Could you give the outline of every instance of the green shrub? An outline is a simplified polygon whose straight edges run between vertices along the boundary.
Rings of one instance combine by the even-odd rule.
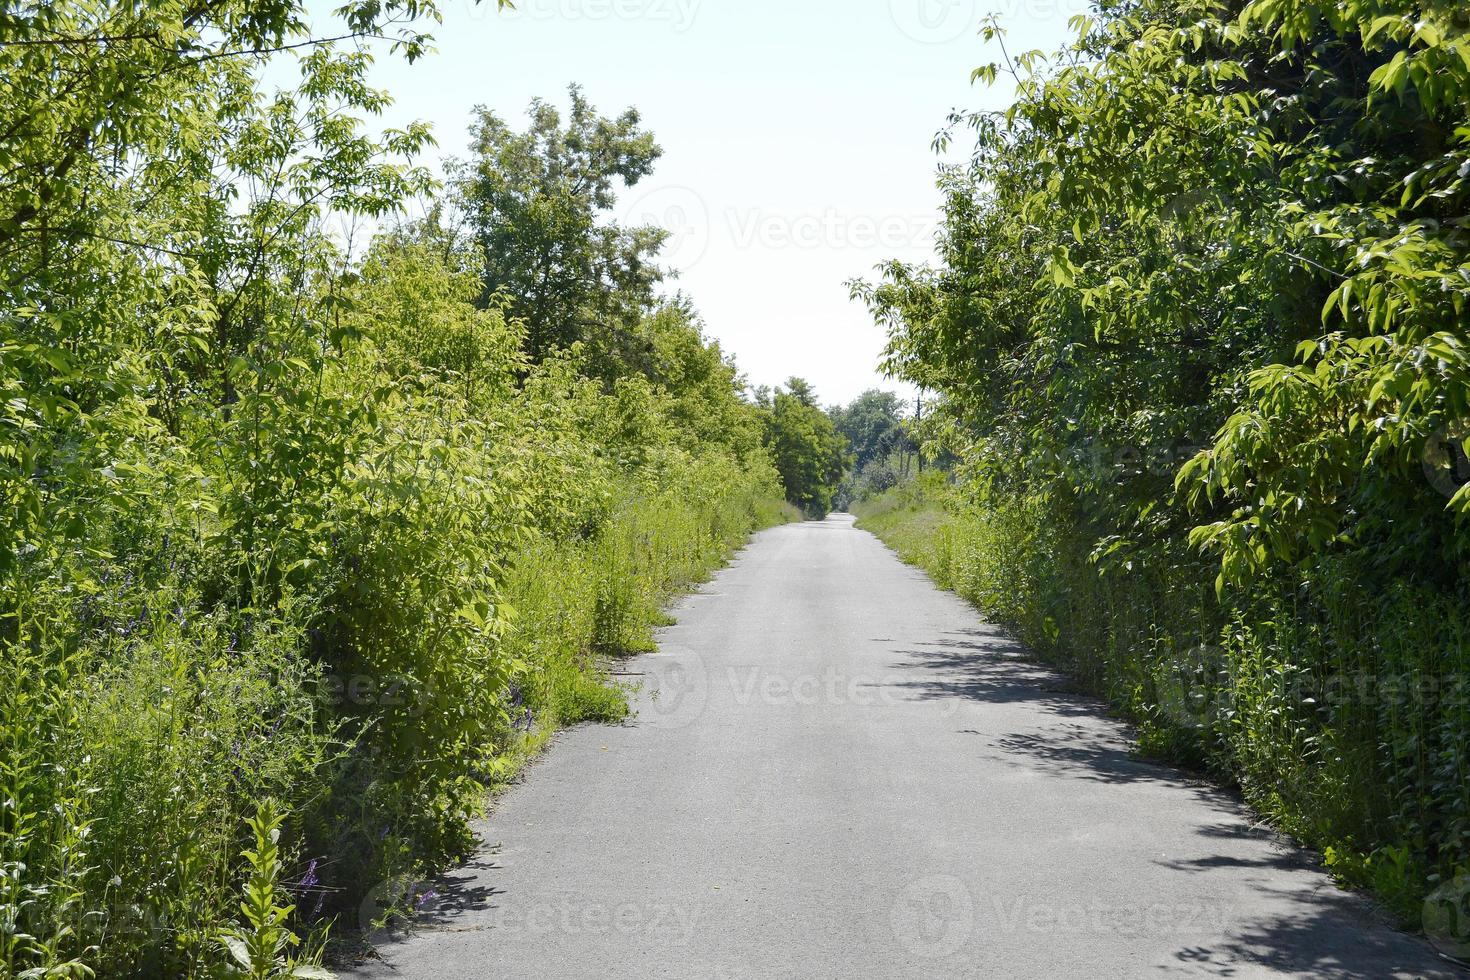
[[[617,190],[645,174],[658,151],[633,114],[604,121],[579,96],[569,130],[540,102],[535,126],[571,139],[518,137],[484,116],[477,166],[418,222],[392,223],[435,182],[413,159],[433,142],[422,124],[384,130],[370,123],[390,102],[370,81],[369,36],[411,60],[425,52],[433,4],[367,1],[311,17],[304,4],[223,0],[194,8],[104,1],[31,4],[4,16],[0,205],[0,653],[0,977],[308,976],[334,923],[355,927],[364,897],[394,896],[472,847],[469,820],[557,724],[622,718],[628,707],[608,659],[649,645],[669,595],[707,574],[752,528],[787,516],[760,409],[686,301],[656,301],[658,231],[607,232]],[[508,216],[500,189],[541,187],[569,209],[551,222],[539,207]],[[383,228],[363,256],[346,255],[327,224],[344,215]],[[589,150],[582,135],[612,132],[638,161]],[[301,55],[269,78],[251,51],[288,49]],[[474,227],[464,233],[442,219],[456,208]]]
[[[1013,75],[1016,99],[1004,113],[956,113],[940,144],[968,130],[976,142],[964,165],[943,170],[946,212],[935,266],[886,265],[878,282],[853,287],[890,332],[884,367],[933,394],[921,432],[929,450],[958,460],[945,547],[910,545],[988,613],[1142,720],[1144,744],[1238,781],[1250,801],[1301,838],[1332,851],[1334,868],[1376,888],[1400,910],[1463,875],[1466,865],[1466,601],[1470,596],[1467,331],[1469,245],[1460,218],[1470,206],[1469,26],[1461,5],[1390,0],[1257,0],[1231,5],[1144,1],[1099,5],[1055,56],[1026,51],[977,69],[977,80]],[[992,43],[1005,32],[994,19],[981,32]]]

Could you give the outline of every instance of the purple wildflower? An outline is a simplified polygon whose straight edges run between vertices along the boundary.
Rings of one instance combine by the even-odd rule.
[[[312,858],[304,875],[295,887],[297,891],[305,894],[315,891],[317,895],[312,912],[312,917],[319,915],[323,907],[326,890],[318,887],[320,883],[318,872],[318,858]]]

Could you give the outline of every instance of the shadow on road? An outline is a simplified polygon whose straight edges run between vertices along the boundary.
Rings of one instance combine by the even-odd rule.
[[[496,909],[498,897],[505,895],[505,890],[485,883],[489,874],[499,870],[500,866],[492,854],[486,854],[426,881],[415,883],[411,888],[397,889],[413,908],[413,914],[409,919],[395,913],[387,926],[371,932],[368,938],[374,946],[387,946],[418,933],[458,927],[459,919],[466,914]],[[370,910],[377,914],[391,910]]]
[[[1187,783],[1183,774],[1166,767],[1142,761],[1134,757],[1126,741],[1113,733],[1096,727],[1071,724],[1062,725],[1037,733],[1007,735],[993,740],[992,745],[1015,755],[1024,756],[1031,765],[1051,774],[1115,784],[1124,784],[1145,781],[1150,782]]]
[[[1173,768],[1140,760],[1133,753],[1128,726],[1108,714],[1106,702],[1081,692],[1069,677],[1028,660],[1025,647],[996,630],[966,629],[942,634],[941,639],[897,652],[906,659],[892,666],[906,678],[889,686],[916,700],[960,700],[997,705],[1027,705],[1059,720],[1041,728],[998,735],[976,731],[969,733],[988,737],[988,747],[1000,750],[993,760],[1023,765],[1049,774],[1111,784],[1143,782],[1166,783],[1224,798],[1223,794]]]
[[[1104,713],[1103,701],[1086,696],[1064,675],[1027,661],[1025,648],[1002,633],[977,629],[946,632],[941,638],[916,648],[895,651],[908,659],[893,665],[896,671],[911,672],[919,667],[928,673],[890,685],[896,691],[905,691],[916,700],[942,700],[956,698],[995,703],[1027,703],[1060,715],[1097,716]]]
[[[1241,975],[1243,964],[1291,976],[1331,977],[1335,980],[1378,980],[1394,974],[1385,971],[1385,963],[1392,963],[1397,952],[1414,951],[1413,959],[1399,964],[1400,975],[1424,976],[1413,964],[1422,963],[1423,953],[1393,932],[1383,929],[1383,919],[1362,896],[1337,891],[1287,892],[1271,890],[1276,897],[1290,901],[1300,911],[1234,927],[1229,938],[1210,946],[1186,946],[1174,954],[1177,961],[1191,972],[1226,977]],[[1447,962],[1441,976],[1452,976],[1456,973]]]
[[[1317,857],[1254,825],[1250,813],[1234,794],[1181,771],[1135,758],[1127,725],[1108,715],[1105,702],[1081,693],[1067,677],[1027,660],[1025,648],[997,631],[973,629],[948,632],[937,641],[895,651],[905,659],[892,665],[905,679],[891,686],[918,701],[959,699],[986,704],[1034,706],[1057,720],[1053,724],[1012,733],[961,729],[985,740],[982,759],[1040,770],[1055,776],[1111,784],[1166,783],[1193,793],[1219,813],[1221,821],[1196,828],[1207,853],[1155,860],[1159,867],[1196,875],[1260,873],[1255,887],[1289,905],[1292,911],[1266,919],[1240,921],[1218,943],[1182,947],[1174,955],[1179,972],[1227,977],[1257,974],[1257,969],[1294,975],[1373,980],[1384,977],[1383,964],[1408,951],[1413,962],[1422,962],[1422,951],[1399,933],[1384,929],[1385,915],[1362,895],[1338,891],[1323,879],[1319,888],[1285,890],[1270,887],[1285,872],[1317,869]]]
[[[1156,860],[1157,865],[1173,870],[1198,873],[1205,873],[1221,869],[1258,869],[1264,871],[1277,871],[1314,868],[1315,864],[1305,853],[1295,853],[1285,849],[1264,857],[1247,857],[1224,855],[1212,855],[1189,859]]]
[[[424,929],[440,928],[450,924],[458,917],[466,913],[487,910],[495,907],[495,898],[505,894],[504,890],[486,884],[481,873],[497,870],[499,866],[491,862],[473,862],[435,878],[431,887],[435,897],[426,902],[416,915],[415,926]]]

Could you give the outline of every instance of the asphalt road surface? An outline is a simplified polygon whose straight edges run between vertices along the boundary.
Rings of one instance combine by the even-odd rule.
[[[842,514],[763,532],[702,590],[673,608],[679,624],[661,632],[661,650],[626,665],[643,683],[638,717],[621,727],[587,726],[565,732],[478,829],[486,845],[477,859],[433,884],[408,935],[379,936],[381,960],[363,965],[359,976],[410,978],[994,978],[1295,977],[1467,977],[1424,941],[1392,930],[1366,900],[1337,890],[1310,857],[1276,842],[1227,794],[1131,756],[1123,727],[1056,676],[1023,661],[1015,645],[959,599],[938,589]]]

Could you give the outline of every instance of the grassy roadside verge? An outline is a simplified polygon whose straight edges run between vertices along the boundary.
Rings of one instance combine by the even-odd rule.
[[[511,774],[559,728],[587,721],[618,722],[628,715],[627,689],[612,680],[606,666],[620,657],[654,649],[653,629],[672,622],[663,610],[671,600],[709,578],[755,531],[802,519],[801,511],[785,501],[763,497],[744,499],[694,499],[669,495],[629,504],[594,541],[547,542],[528,550],[513,567],[507,591],[519,617],[510,641],[511,655],[539,667],[518,685],[517,695],[524,707],[513,721],[524,725],[528,734],[507,759],[506,771]]]
[[[952,524],[944,506],[935,496],[922,494],[914,484],[906,484],[879,496],[852,506],[852,512],[857,519],[856,526],[873,533],[900,556],[903,561],[921,568],[942,588],[956,591],[950,572]]]

